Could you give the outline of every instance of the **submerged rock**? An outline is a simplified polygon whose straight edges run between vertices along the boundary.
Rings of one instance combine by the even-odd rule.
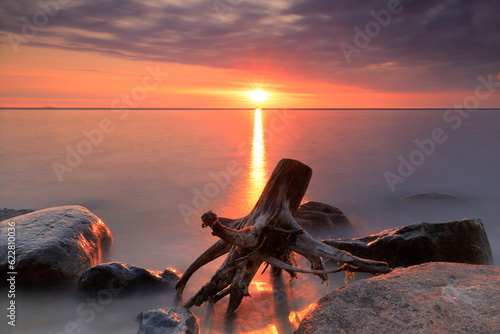
[[[352,228],[348,218],[341,210],[333,206],[324,203],[313,201],[302,203],[297,211],[295,219],[300,226],[306,229],[309,233],[315,237],[326,238],[331,237],[340,230]]]
[[[110,249],[112,242],[112,237],[111,233],[104,223],[87,209],[81,206],[73,205],[45,209],[22,215],[0,222],[1,234],[6,236],[11,226],[15,227],[15,242],[15,259],[16,283],[38,286],[51,286],[63,284],[76,283],[81,273],[88,268],[101,262],[103,253]],[[9,266],[8,257],[1,257],[0,262],[0,272],[2,277],[12,270]],[[5,238],[0,245],[0,252],[6,255],[8,246]]]
[[[183,308],[164,308],[144,311],[138,316],[138,320],[140,323],[138,334],[198,334],[200,330],[198,319],[194,316],[190,310]]]
[[[445,193],[431,192],[424,192],[422,193],[417,193],[408,195],[401,197],[398,201],[402,203],[444,203],[442,202],[449,203],[459,203],[463,201],[460,198],[450,194]]]
[[[500,333],[500,267],[451,263],[428,263],[408,268],[395,270],[391,273],[366,280],[358,281],[338,289],[319,300],[317,307],[305,316],[295,334],[352,333],[477,333],[489,334]]]
[[[454,262],[490,265],[494,264],[491,247],[482,222],[478,219],[463,219],[465,220],[441,223],[419,223],[385,231],[362,238],[352,239],[338,239],[322,240],[326,244],[353,254],[359,257],[388,262],[390,267],[406,267],[427,262]]]
[[[78,283],[79,292],[85,296],[92,297],[96,297],[100,294],[110,294],[114,297],[120,296],[122,297],[126,296],[156,292],[172,292],[181,275],[178,271],[172,268],[168,268],[164,271],[157,271],[140,268],[123,263],[105,263],[93,267],[86,270],[82,275]]]

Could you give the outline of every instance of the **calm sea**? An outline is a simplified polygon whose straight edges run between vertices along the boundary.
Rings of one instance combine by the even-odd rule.
[[[386,229],[422,221],[437,222],[477,217],[484,221],[496,262],[500,260],[500,112],[491,110],[476,111],[467,116],[444,110],[262,110],[141,110],[123,111],[95,110],[0,110],[0,207],[35,209],[74,204],[83,205],[100,217],[115,236],[111,260],[157,270],[172,266],[182,271],[216,239],[200,226],[199,216],[210,209],[221,216],[242,217],[251,209],[272,170],[281,158],[294,158],[313,168],[313,176],[305,199],[329,203],[343,210],[357,229],[348,236],[362,236]],[[73,296],[20,291],[18,298],[18,333],[70,333],[74,325],[84,333],[137,333],[135,318],[142,310],[173,305],[172,298],[145,297],[113,300],[86,313],[82,312],[82,301]],[[244,300],[233,323],[224,322],[223,315],[227,302],[222,300],[211,310],[206,307],[192,309],[199,317],[205,332],[266,333],[290,333],[305,309],[328,291],[318,278],[301,275],[293,282],[271,282],[267,273],[257,277],[250,291],[253,297]],[[418,203],[411,205],[398,202],[399,197],[418,192],[436,192],[452,194],[462,199],[460,203]],[[221,262],[219,261],[205,267],[190,280],[184,296],[190,297],[209,279]],[[343,284],[344,274],[331,275],[330,291]],[[0,327],[10,331],[3,320]]]

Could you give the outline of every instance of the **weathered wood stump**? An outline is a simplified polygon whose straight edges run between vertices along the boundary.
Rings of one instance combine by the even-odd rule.
[[[279,275],[284,269],[294,277],[296,272],[316,274],[324,280],[328,279],[327,274],[344,270],[374,273],[387,273],[391,271],[385,262],[362,259],[322,243],[314,239],[295,221],[294,217],[308,186],[312,173],[311,168],[296,160],[284,159],[278,163],[255,206],[247,216],[238,219],[218,218],[216,214],[210,211],[202,215],[203,227],[211,227],[213,236],[218,236],[220,239],[192,263],[181,278],[176,287],[178,294],[182,293],[187,282],[196,270],[213,260],[229,252],[225,260],[210,281],[201,288],[183,307],[201,306],[205,302],[215,303],[229,294],[230,298],[227,313],[231,314],[237,309],[244,296],[249,296],[248,287],[263,262],[272,266],[272,274]],[[303,255],[311,262],[311,270],[300,269],[292,266],[293,252]],[[325,271],[323,258],[329,258],[345,263],[342,267]]]

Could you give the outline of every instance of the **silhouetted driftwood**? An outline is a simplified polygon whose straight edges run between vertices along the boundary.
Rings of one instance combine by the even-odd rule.
[[[218,218],[216,214],[210,211],[202,215],[203,227],[211,227],[213,235],[221,238],[199,257],[186,271],[176,286],[178,293],[182,293],[187,282],[194,272],[207,263],[229,252],[225,260],[210,281],[201,288],[199,292],[186,302],[185,307],[199,306],[205,302],[214,303],[226,296],[231,295],[226,313],[231,314],[236,310],[244,296],[249,296],[248,287],[262,263],[273,266],[272,273],[278,275],[283,269],[295,277],[295,272],[310,273],[320,276],[323,280],[327,280],[327,274],[344,270],[374,273],[387,273],[391,271],[385,262],[362,259],[322,243],[314,239],[295,221],[294,217],[308,186],[312,173],[311,168],[296,160],[284,159],[278,163],[255,206],[247,216],[235,220],[224,218]],[[292,252],[301,254],[311,262],[311,270],[296,268],[292,263]],[[323,258],[329,258],[345,263],[342,267],[329,270],[324,269]]]

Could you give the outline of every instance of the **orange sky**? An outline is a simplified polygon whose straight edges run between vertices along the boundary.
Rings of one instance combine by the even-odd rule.
[[[323,82],[308,81],[306,77],[300,78],[288,77],[283,72],[273,75],[272,71],[264,76],[259,76],[259,72],[244,70],[217,69],[205,66],[131,60],[111,56],[37,47],[24,46],[17,55],[9,48],[1,48],[0,58],[2,63],[0,69],[1,107],[94,107],[109,108],[115,100],[122,100],[124,95],[129,95],[136,108],[156,108],[160,107],[177,108],[214,108],[221,107],[250,108],[257,107],[280,108],[319,108],[323,107],[350,108],[444,107],[450,106],[461,95],[466,96],[467,92],[435,93],[385,93],[349,86],[341,86]],[[144,77],[150,76],[147,67],[169,75],[161,75],[157,87],[149,89],[136,88],[142,86]],[[268,100],[258,105],[254,102],[250,101],[246,93],[257,87],[269,92]],[[114,106],[127,106],[125,102]],[[153,78],[149,84],[153,86],[155,82]],[[139,95],[145,90],[147,95]],[[136,99],[131,95],[134,90]]]
[[[219,1],[223,8],[210,1],[130,0],[89,2],[81,0],[47,2],[11,1],[0,9],[0,107],[99,107],[124,106],[123,101],[136,108],[452,108],[474,95],[481,78],[490,82],[490,94],[479,102],[478,108],[500,107],[500,42],[499,3],[474,0],[466,3],[444,2],[392,2],[377,0],[371,2],[297,1]],[[249,100],[246,92],[258,88],[267,91],[270,99],[259,104]],[[152,68],[165,74],[159,82],[148,80]]]

